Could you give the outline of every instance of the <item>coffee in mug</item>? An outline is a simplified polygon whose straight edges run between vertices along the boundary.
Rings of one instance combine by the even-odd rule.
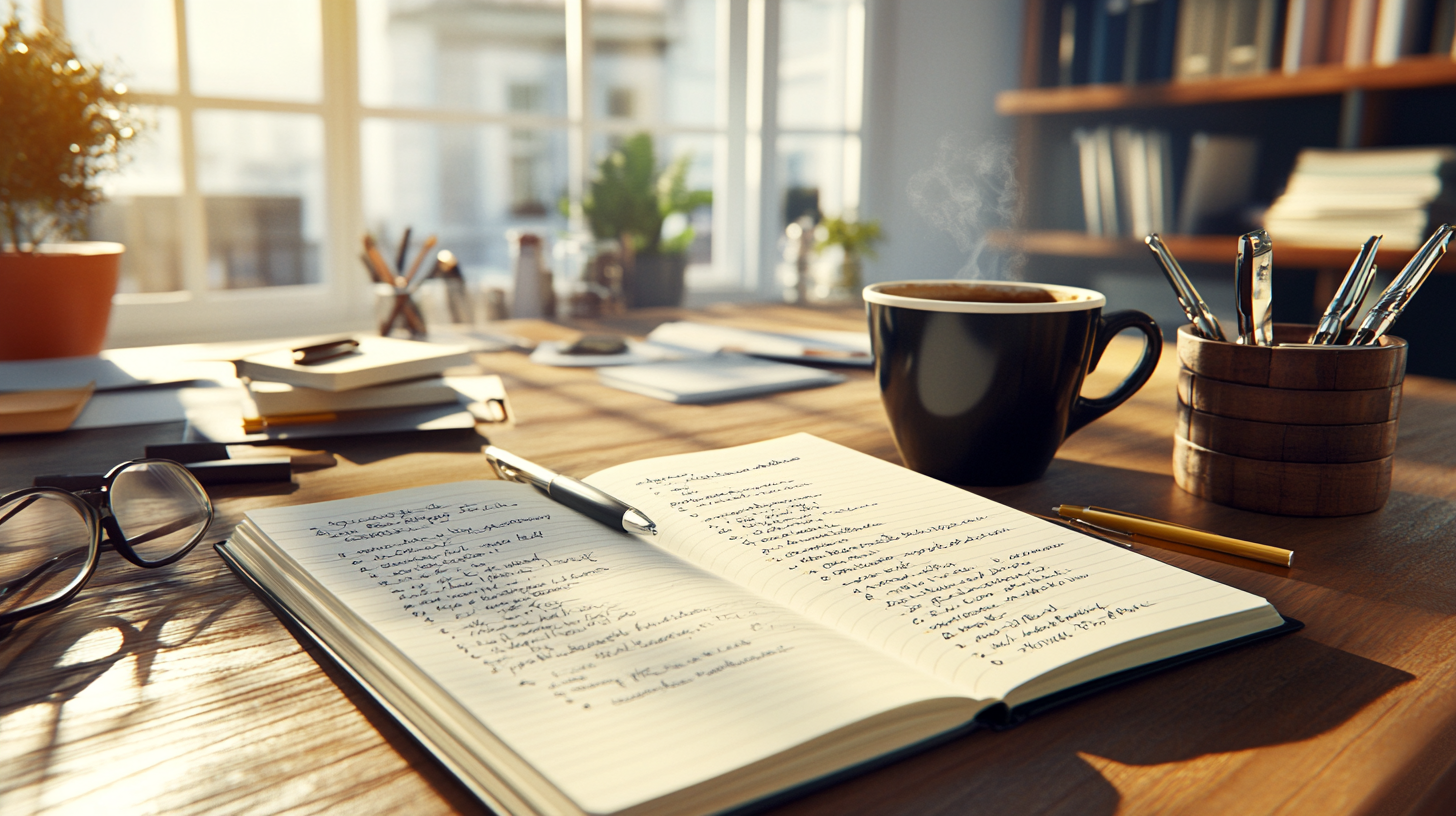
[[[1082,288],[1038,283],[942,280],[886,282],[864,288],[878,382],[894,440],[906,464],[914,470],[958,485],[1016,485],[1042,476],[1065,437],[1121,404],[1149,380],[1161,354],[1162,338],[1156,323],[1145,313],[1130,310],[1101,315],[1106,299],[1101,293]],[[1142,356],[1128,376],[1107,395],[1091,399],[1079,395],[1084,378],[1097,364],[1111,337],[1131,327],[1146,337]]]

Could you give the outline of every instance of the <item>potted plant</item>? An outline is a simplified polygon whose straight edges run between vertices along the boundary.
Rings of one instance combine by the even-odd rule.
[[[862,284],[862,258],[876,258],[875,246],[883,237],[879,220],[856,221],[837,217],[827,217],[815,229],[816,251],[823,252],[826,248],[838,246],[843,252],[838,279],[834,287],[851,297],[857,296]]]
[[[119,167],[123,148],[135,137],[138,125],[134,108],[124,101],[125,87],[108,82],[100,67],[81,62],[64,37],[41,28],[27,33],[13,17],[4,22],[0,43],[0,210],[0,305],[0,360],[96,354],[103,344],[122,251],[121,244],[101,242],[64,243],[82,236],[91,208],[102,200],[98,177]]]
[[[711,203],[711,191],[687,189],[686,177],[690,156],[680,156],[659,172],[652,137],[644,133],[629,137],[623,144],[600,162],[583,206],[593,233],[598,240],[617,239],[622,244],[625,296],[629,307],[674,306],[682,302],[687,250],[694,238],[694,230],[688,223],[688,215],[697,208]]]

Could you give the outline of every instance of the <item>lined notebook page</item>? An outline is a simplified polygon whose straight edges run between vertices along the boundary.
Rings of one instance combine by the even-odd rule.
[[[1001,698],[1021,684],[1059,666],[1136,638],[1205,620],[1270,607],[1260,598],[1076,533],[900,467],[806,434],[728,449],[660,458],[614,467],[587,480],[647,513],[663,531],[661,545],[714,572],[965,688],[977,698]]]
[[[506,743],[588,812],[609,813],[710,778],[878,712],[956,693],[950,687],[644,543],[580,516],[523,485],[492,481],[428,487],[334,502],[253,511],[247,515],[293,560],[414,661]]]

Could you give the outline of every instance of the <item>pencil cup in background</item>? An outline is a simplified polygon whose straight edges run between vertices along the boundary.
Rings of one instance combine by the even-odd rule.
[[[1372,346],[1252,346],[1204,339],[1185,326],[1178,329],[1179,381],[1178,386],[1179,418],[1174,442],[1174,476],[1179,487],[1206,500],[1246,510],[1293,516],[1341,516],[1371,512],[1383,506],[1388,496],[1406,356],[1406,342],[1388,335]],[[1275,324],[1275,343],[1304,343],[1311,334],[1312,326]]]

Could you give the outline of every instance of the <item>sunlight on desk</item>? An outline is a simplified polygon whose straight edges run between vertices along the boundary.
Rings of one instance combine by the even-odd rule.
[[[1293,549],[1299,555],[1286,577],[1168,552],[1147,555],[1267,598],[1308,627],[1301,633],[1220,655],[1079,701],[1005,732],[973,734],[770,809],[785,814],[1040,812],[1069,807],[1092,816],[1163,813],[1444,813],[1442,799],[1420,812],[1421,797],[1450,795],[1451,746],[1456,738],[1456,553],[1449,536],[1456,520],[1456,383],[1408,377],[1391,501],[1381,512],[1336,520],[1265,516],[1206,503],[1178,489],[1170,476],[1177,362],[1168,347],[1152,380],[1126,404],[1068,438],[1045,477],[1031,484],[974,491],[1029,513],[1066,501],[1101,504]],[[140,571],[105,551],[93,581],[67,608],[23,622],[0,645],[0,810],[6,813],[241,812],[481,813],[481,805],[324,655],[307,649],[203,546],[176,565]],[[653,455],[712,449],[804,431],[898,463],[872,372],[847,370],[845,384],[710,406],[675,405],[600,386],[588,371],[536,367],[514,352],[478,355],[483,370],[502,375],[518,422],[488,431],[491,443],[574,476]],[[488,477],[480,443],[428,450],[406,438],[331,442],[339,466],[295,474],[295,485],[214,487],[218,518],[206,544],[226,537],[245,510],[362,495],[403,487]],[[0,490],[23,488],[37,472],[106,468],[181,434],[178,423],[0,440]],[[690,316],[749,327],[863,327],[862,310],[719,307]],[[666,310],[580,326],[537,325],[541,336],[581,330],[641,334],[680,311]],[[1118,338],[1084,391],[1105,392],[1131,368],[1141,342]]]

